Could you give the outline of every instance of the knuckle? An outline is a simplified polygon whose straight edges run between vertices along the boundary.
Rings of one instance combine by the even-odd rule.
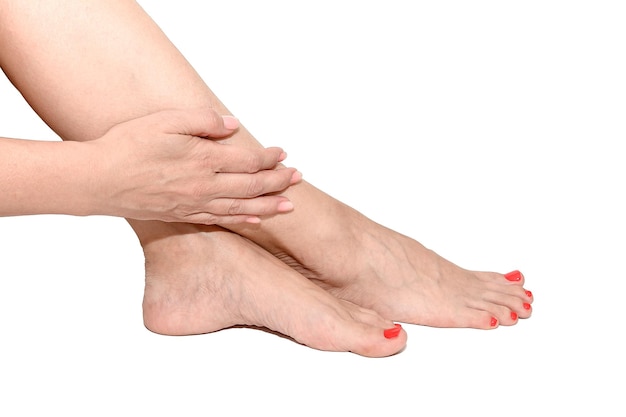
[[[188,221],[193,218],[193,214],[185,207],[180,205],[178,205],[170,211],[169,218],[167,221]]]
[[[186,223],[200,224],[209,225],[213,225],[219,222],[219,217],[211,213],[193,210],[185,209],[181,209],[177,215],[171,220],[177,222],[182,221]]]
[[[287,188],[291,183],[291,180],[293,176],[293,171],[291,171],[287,169],[283,170],[281,170],[275,171],[280,174],[280,185],[281,189]]]
[[[252,177],[248,186],[247,193],[245,194],[249,197],[255,197],[262,194],[264,189],[263,185],[259,178],[256,177],[258,176],[252,176]]]
[[[233,215],[242,214],[243,212],[243,202],[244,201],[236,199],[231,200],[231,201],[229,206],[227,212],[229,215]]]
[[[287,188],[290,184],[291,178],[291,174],[286,170],[273,170],[275,171],[270,171],[267,180],[271,181],[271,185],[267,188],[271,189],[271,192],[278,192],[283,190]]]
[[[202,223],[206,224],[207,225],[213,225],[218,223],[220,218],[210,213],[206,213],[206,214],[203,219]]]
[[[256,152],[252,152],[247,155],[245,162],[245,165],[249,173],[253,173],[257,172],[263,168],[263,157]]]
[[[218,113],[213,110],[208,111],[204,112],[206,123],[207,128],[212,129],[214,129],[221,126],[222,124],[222,120],[221,116],[217,114]]]

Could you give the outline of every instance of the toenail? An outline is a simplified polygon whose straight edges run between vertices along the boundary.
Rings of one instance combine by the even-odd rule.
[[[525,310],[529,310],[531,309],[531,305],[529,303],[525,303],[524,302],[523,307]]]
[[[521,272],[517,270],[515,270],[504,275],[507,280],[512,281],[520,281],[522,276]]]
[[[525,292],[528,297],[531,298],[532,298],[532,294],[533,295],[531,291],[527,290]]]
[[[491,327],[496,327],[498,324],[498,320],[494,317],[492,317],[490,323]]]
[[[400,333],[402,326],[399,324],[394,324],[396,325],[392,328],[384,330],[384,337],[388,339],[391,339],[397,337]]]
[[[511,314],[510,315],[512,320],[516,321],[518,318],[518,314],[515,312],[511,312]]]

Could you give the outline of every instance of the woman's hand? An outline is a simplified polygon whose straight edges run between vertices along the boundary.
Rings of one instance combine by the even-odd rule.
[[[258,223],[261,216],[291,211],[294,207],[286,197],[271,194],[278,193],[301,180],[301,174],[292,168],[279,168],[278,164],[287,156],[280,148],[254,149],[239,147],[208,139],[224,138],[235,132],[239,125],[236,119],[229,116],[221,116],[211,109],[193,110],[166,110],[116,125],[100,138],[83,144],[90,147],[91,172],[99,175],[91,180],[92,202],[92,214],[112,215],[141,220],[153,220],[207,224]]]

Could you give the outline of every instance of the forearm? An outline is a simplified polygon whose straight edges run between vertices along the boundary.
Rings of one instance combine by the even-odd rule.
[[[156,25],[134,1],[126,0],[88,2],[88,8],[83,1],[14,1],[2,1],[3,13],[0,13],[0,52],[0,66],[33,108],[62,139],[75,141],[95,139],[116,124],[163,109],[213,107],[225,114],[225,109],[194,70]],[[172,223],[129,221],[139,233],[140,239],[160,230],[170,230]]]
[[[39,214],[91,215],[95,203],[93,199],[96,174],[88,156],[89,144],[85,143],[40,141],[0,138],[0,216],[9,216]]]
[[[165,109],[189,109],[207,107],[215,109],[219,114],[228,114],[227,109],[214,94],[159,28],[134,0],[122,0],[86,2],[78,0],[36,0],[28,1],[2,1],[7,4],[0,16],[0,60],[0,66],[36,112],[63,140],[84,141],[98,138],[116,124]],[[257,150],[261,146],[242,126],[230,138],[222,141]],[[131,224],[138,230],[140,222],[131,219]],[[148,223],[150,229],[158,228],[159,223]],[[220,57],[214,57],[216,65],[222,64]]]

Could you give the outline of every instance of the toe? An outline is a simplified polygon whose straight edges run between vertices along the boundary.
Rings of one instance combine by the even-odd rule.
[[[385,357],[394,355],[400,352],[406,347],[407,337],[406,331],[398,323],[391,328],[383,329],[371,326],[362,327],[361,329],[355,329],[360,335],[353,340],[356,342],[349,350],[360,355],[368,357]]]
[[[524,276],[519,270],[515,270],[510,272],[503,275],[504,277],[507,281],[516,283],[523,284],[524,280]]]
[[[523,301],[521,310],[517,310],[519,311],[519,317],[522,318],[529,318],[532,314],[532,306],[530,302],[524,302]]]

